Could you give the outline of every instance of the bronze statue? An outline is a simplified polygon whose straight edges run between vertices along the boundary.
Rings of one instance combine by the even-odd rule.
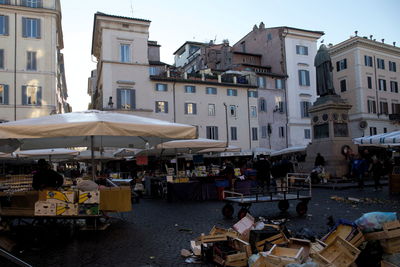
[[[333,84],[333,79],[332,72],[333,68],[328,48],[323,44],[322,44],[319,49],[317,53],[315,58],[314,65],[316,68],[317,91],[318,96],[332,95],[336,95]]]

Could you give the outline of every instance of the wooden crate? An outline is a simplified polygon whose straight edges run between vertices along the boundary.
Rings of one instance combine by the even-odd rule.
[[[304,262],[306,258],[304,250],[302,247],[298,249],[291,248],[279,247],[275,244],[270,250],[266,256],[266,260],[268,263],[282,265],[284,266],[291,263],[302,263]]]
[[[201,235],[199,238],[200,243],[212,243],[222,241],[227,241],[228,239],[227,235],[225,234],[217,234],[213,235]]]
[[[211,230],[209,234],[210,235],[219,235],[224,234],[229,237],[234,238],[238,238],[239,235],[235,230],[231,229],[225,229],[220,227],[214,226]]]
[[[323,265],[328,265],[330,264],[334,266],[341,267],[347,267],[351,265],[356,259],[360,253],[360,251],[350,243],[342,238],[338,236],[335,241],[330,244],[321,251],[313,255],[312,256],[314,260]]]
[[[236,238],[232,240],[232,244],[233,248],[237,250],[237,251],[244,252],[246,253],[247,257],[249,257],[253,254],[251,249],[251,245],[249,243],[237,238]]]
[[[327,245],[326,243],[325,245],[325,243],[318,239],[316,239],[316,242],[311,243],[310,254],[311,255],[316,254],[323,250]]]
[[[381,263],[381,265],[379,266],[384,267],[399,267],[395,265],[386,261],[382,260]]]
[[[292,248],[297,249],[303,248],[304,250],[305,259],[306,258],[308,258],[310,254],[311,245],[311,241],[304,239],[290,238],[289,241],[288,248]]]
[[[358,247],[365,241],[365,238],[362,232],[358,229],[356,229],[353,233],[353,235],[349,239],[351,240],[348,240],[353,246]]]
[[[259,252],[263,251],[266,244],[271,243],[269,244],[278,245],[283,245],[288,243],[288,239],[286,237],[283,233],[278,233],[280,234],[275,235],[260,241],[256,243],[256,247]]]
[[[396,237],[394,238],[380,240],[381,245],[385,253],[391,254],[400,253],[400,237]]]
[[[364,235],[367,240],[378,240],[387,239],[391,238],[400,237],[400,221],[396,220],[397,221],[394,221],[383,224],[383,231],[381,231],[370,233]]]

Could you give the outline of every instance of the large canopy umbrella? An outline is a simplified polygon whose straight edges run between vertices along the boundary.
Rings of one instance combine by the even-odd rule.
[[[143,117],[133,115],[93,110],[60,114],[30,119],[19,120],[0,124],[0,144],[6,145],[5,141],[15,144],[16,140],[20,149],[35,149],[69,147],[118,147],[141,148],[157,145],[159,143],[176,139],[188,139],[197,137],[197,132],[195,126],[174,123]],[[92,168],[92,173],[94,178],[94,168]]]
[[[48,157],[50,162],[52,158],[53,159],[66,159],[71,158],[79,154],[79,151],[69,149],[61,148],[56,148],[54,149],[46,149],[26,150],[22,150],[14,152],[14,153],[17,157],[30,158],[39,158]]]
[[[106,152],[94,151],[93,153],[94,159],[99,160],[114,160],[116,159],[112,153],[108,152]],[[92,151],[90,150],[80,151],[79,155],[75,156],[74,159],[79,161],[82,160],[82,161],[87,160],[91,160],[92,158]]]
[[[197,152],[199,154],[211,153],[216,152],[240,152],[241,150],[241,148],[237,146],[231,145],[227,146],[229,147],[213,148],[209,148],[203,149]]]
[[[400,131],[394,131],[396,132],[386,133],[364,137],[354,138],[353,140],[355,144],[376,145],[395,145],[393,146],[399,145],[400,141]]]
[[[120,158],[130,157],[134,156],[141,151],[143,150],[141,149],[121,148],[117,150],[113,153],[114,158],[115,157]]]
[[[293,153],[301,152],[305,152],[307,148],[307,146],[292,146],[294,147],[289,147],[281,150],[272,152],[271,155],[272,156],[276,156],[288,154]]]

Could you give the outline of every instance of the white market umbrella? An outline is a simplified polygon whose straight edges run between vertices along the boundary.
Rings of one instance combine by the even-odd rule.
[[[195,126],[174,123],[143,117],[133,115],[102,111],[94,110],[89,111],[65,113],[29,119],[19,120],[0,124],[0,147],[7,145],[7,141],[15,145],[16,140],[18,142],[20,149],[36,149],[70,147],[118,147],[141,148],[156,145],[161,142],[178,139],[188,139],[197,137],[197,132]],[[93,179],[94,177],[94,167],[93,170]]]
[[[274,153],[274,150],[262,147],[254,147],[256,148],[252,148],[252,151],[255,157],[256,156],[263,154],[264,155],[270,155],[273,151]]]
[[[93,155],[94,159],[99,160],[111,160],[116,159],[113,154],[109,152],[105,152],[93,151]],[[92,151],[90,150],[80,151],[79,155],[75,156],[74,158],[79,161],[80,160],[91,160],[92,158]]]
[[[209,148],[222,148],[226,147],[226,141],[209,139],[201,138],[196,138],[198,139],[181,140],[177,140],[161,143],[155,146],[156,149],[193,149],[202,148],[200,149]]]
[[[13,153],[6,153],[0,152],[0,158],[3,159],[9,159],[14,158],[12,154]]]
[[[61,148],[57,148],[53,149],[46,149],[26,150],[22,150],[14,152],[14,155],[21,158],[21,157],[26,158],[39,158],[48,157],[50,162],[52,158],[53,159],[66,159],[71,158],[79,154],[79,151],[69,149]]]
[[[121,148],[117,150],[113,153],[113,156],[119,158],[130,157],[134,156],[141,151],[143,150],[141,149],[137,149],[125,148]]]
[[[376,145],[395,145],[399,143],[400,143],[400,131],[394,131],[396,132],[386,133],[380,134],[366,137],[354,138],[353,141],[355,144]]]
[[[287,154],[299,152],[303,152],[306,151],[307,146],[292,146],[294,147],[289,147],[281,150],[275,151],[271,153],[271,156],[277,156]]]
[[[211,153],[216,152],[240,152],[241,150],[241,148],[237,146],[231,145],[227,146],[229,147],[215,148],[211,148],[203,149],[197,152],[199,154]]]

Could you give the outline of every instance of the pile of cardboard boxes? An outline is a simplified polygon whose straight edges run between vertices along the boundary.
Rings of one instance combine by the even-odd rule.
[[[45,190],[39,192],[39,200],[35,204],[35,216],[67,216],[90,215],[99,215],[100,194],[98,190],[92,191],[83,191],[77,190],[61,191]]]
[[[321,240],[317,239],[312,241],[305,239],[292,238],[290,232],[283,225],[261,222],[256,222],[252,216],[247,215],[230,229],[225,229],[214,226],[208,234],[203,234],[191,242],[192,254],[181,255],[188,257],[196,257],[207,263],[214,262],[217,266],[258,267],[284,267],[291,263],[299,267],[306,263],[313,264],[308,266],[339,267],[357,266],[355,262],[368,240],[379,240],[385,252],[391,254],[400,253],[400,222],[396,221],[383,224],[383,231],[368,234],[364,234],[353,224],[339,223],[327,234]],[[382,260],[381,266],[397,266]]]

